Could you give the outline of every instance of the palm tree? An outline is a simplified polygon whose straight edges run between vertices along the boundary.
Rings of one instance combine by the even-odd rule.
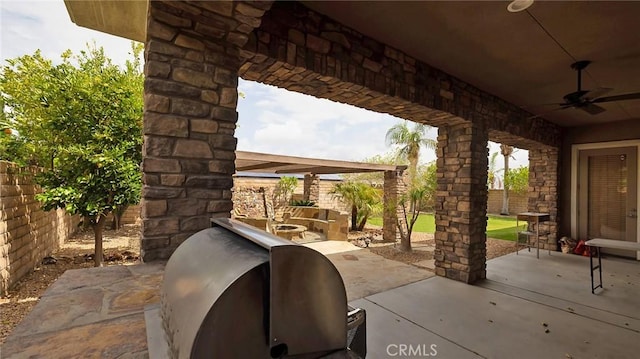
[[[495,189],[496,187],[500,188],[500,179],[498,176],[498,172],[499,172],[503,169],[496,169],[496,163],[497,157],[499,153],[495,152],[491,154],[489,162],[488,171],[488,185],[489,189]]]
[[[509,215],[509,188],[510,184],[508,180],[509,168],[509,157],[513,154],[514,148],[508,145],[502,144],[500,145],[501,153],[504,157],[504,179],[503,200],[503,204],[501,212],[502,215]]]
[[[396,218],[396,224],[400,234],[400,250],[404,252],[412,252],[411,237],[414,226],[418,219],[420,214],[420,209],[424,201],[427,200],[428,194],[431,190],[426,186],[415,186],[409,189],[407,193],[403,194],[399,200],[399,204],[402,211],[402,218]],[[407,202],[409,202],[410,211],[407,213]]]
[[[377,208],[381,202],[381,198],[380,191],[367,184],[359,182],[344,182],[336,184],[330,193],[339,198],[346,203],[351,206],[351,231],[361,231],[364,227],[369,217]]]
[[[398,150],[397,157],[407,160],[409,163],[408,174],[410,183],[413,184],[416,178],[418,162],[420,153],[421,146],[435,150],[437,147],[437,142],[436,140],[425,137],[426,133],[430,126],[418,123],[414,124],[413,130],[408,129],[407,120],[402,123],[396,124],[387,131],[386,136],[387,145],[396,145],[400,146]]]

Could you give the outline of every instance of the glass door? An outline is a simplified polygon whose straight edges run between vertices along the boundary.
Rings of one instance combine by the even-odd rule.
[[[579,239],[603,238],[616,240],[637,242],[637,147],[625,147],[623,148],[614,148],[580,151],[579,164],[578,207]],[[606,249],[602,252],[636,258],[636,252],[622,250]]]

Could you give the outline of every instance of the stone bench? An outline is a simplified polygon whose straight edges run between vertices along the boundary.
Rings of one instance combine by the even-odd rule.
[[[305,226],[310,231],[324,234],[328,240],[337,240],[346,241],[348,230],[348,215],[334,210],[318,208],[319,207],[286,207],[283,217],[283,222],[288,223]]]

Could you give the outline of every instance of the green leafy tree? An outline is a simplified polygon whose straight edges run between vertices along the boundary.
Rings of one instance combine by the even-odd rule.
[[[115,65],[106,57],[102,48],[91,47],[75,56],[68,50],[62,56],[61,63],[56,65],[41,56],[40,52],[10,60],[0,75],[1,95],[7,107],[6,117],[16,128],[27,149],[28,162],[50,168],[37,179],[45,191],[37,197],[43,204],[44,209],[65,208],[69,213],[82,215],[93,227],[96,242],[94,259],[96,267],[102,264],[102,235],[106,217],[109,213],[122,211],[127,205],[137,203],[140,197],[141,177],[138,165],[141,161],[143,92],[143,77],[140,64],[141,45],[132,45],[133,58],[123,69]]]
[[[0,96],[0,160],[10,161],[24,166],[28,164],[25,160],[28,157],[26,152],[25,145],[21,138],[18,135],[17,131],[13,129],[14,125],[7,119],[4,110],[4,102]]]
[[[407,160],[409,164],[408,171],[409,182],[412,183],[416,180],[420,150],[423,146],[427,148],[435,150],[437,147],[437,141],[426,137],[426,133],[430,126],[418,123],[414,124],[413,129],[409,128],[406,120],[402,123],[396,124],[387,131],[386,136],[387,145],[393,145],[398,146],[397,155],[400,159]]]
[[[330,193],[351,207],[351,231],[359,231],[363,230],[369,217],[375,212],[380,210],[382,197],[381,191],[368,184],[360,182],[347,182],[336,183]]]
[[[366,172],[364,173],[359,173],[343,174],[342,177],[346,181],[367,183],[373,186],[381,186],[384,182],[384,172]],[[406,160],[399,159],[396,153],[393,152],[389,152],[382,155],[377,155],[363,159],[358,162],[377,164],[388,164],[393,165],[406,164]]]
[[[515,193],[521,194],[527,192],[529,187],[529,166],[523,166],[518,168],[510,170],[507,175],[508,180],[504,182],[509,184],[509,190]]]
[[[0,90],[4,121],[3,127],[8,128],[11,136],[3,138],[5,147],[11,147],[14,151],[7,152],[3,158],[22,164],[45,165],[51,165],[50,148],[46,145],[54,140],[51,130],[48,126],[49,122],[43,119],[53,117],[51,109],[46,105],[51,96],[51,88],[55,87],[54,68],[51,61],[42,57],[39,50],[35,54],[7,60],[8,65],[2,68],[2,73],[0,77]],[[13,158],[5,158],[9,155]]]
[[[290,203],[294,192],[298,184],[298,178],[291,176],[282,176],[276,185],[273,194],[272,201],[274,209],[278,208],[282,208]]]
[[[437,166],[435,162],[430,163],[419,167],[418,172],[418,176],[417,183],[419,188],[423,188],[424,192],[423,196],[420,200],[421,205],[419,209],[422,211],[427,211],[432,212],[435,204],[436,195],[437,187]]]

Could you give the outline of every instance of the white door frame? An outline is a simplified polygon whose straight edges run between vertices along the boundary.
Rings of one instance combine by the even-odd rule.
[[[578,232],[578,219],[577,215],[578,193],[577,189],[578,183],[578,165],[579,151],[584,150],[601,149],[623,147],[635,147],[638,160],[637,172],[638,184],[640,188],[640,156],[638,156],[640,149],[640,139],[636,140],[631,140],[604,142],[581,144],[576,144],[572,145],[571,162],[571,238],[577,238]],[[640,233],[640,215],[635,221],[637,221],[636,241],[640,243],[640,236],[637,234]],[[640,206],[640,189],[637,192],[637,202]],[[636,255],[637,259],[640,260],[640,250]]]

